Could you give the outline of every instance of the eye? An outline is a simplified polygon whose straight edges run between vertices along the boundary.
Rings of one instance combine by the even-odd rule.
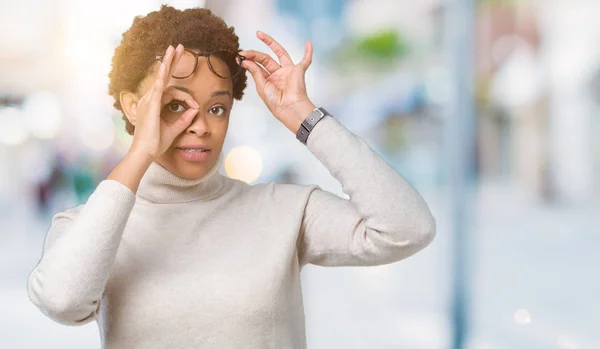
[[[223,116],[227,111],[227,109],[226,108],[222,106],[217,106],[219,107],[214,107],[210,109],[210,112],[215,115],[219,116]],[[220,111],[222,112],[219,112]]]
[[[185,111],[188,109],[186,105],[183,101],[175,100],[173,100],[164,107],[170,112],[175,113],[180,113]]]

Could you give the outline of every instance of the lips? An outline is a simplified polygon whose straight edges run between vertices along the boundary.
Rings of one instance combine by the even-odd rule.
[[[210,157],[210,150],[201,150],[204,148],[190,148],[186,149],[183,147],[178,147],[176,152],[183,160],[193,162],[202,162],[207,161]]]
[[[177,149],[187,150],[192,149],[197,149],[208,150],[206,151],[211,150],[208,146],[198,145],[189,145],[191,146],[187,146],[177,147]]]

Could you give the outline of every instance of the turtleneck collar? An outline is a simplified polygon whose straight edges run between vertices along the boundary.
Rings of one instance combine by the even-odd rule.
[[[161,165],[155,162],[152,163],[142,178],[138,188],[137,195],[151,202],[158,203],[178,203],[204,200],[209,198],[218,192],[223,187],[223,177],[218,171],[222,161],[222,153],[220,153],[216,162],[211,168],[203,177],[195,179],[186,179],[177,176]]]

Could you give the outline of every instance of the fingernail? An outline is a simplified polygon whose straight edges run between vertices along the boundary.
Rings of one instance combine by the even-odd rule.
[[[182,49],[183,47],[183,46],[181,43],[177,45],[176,50],[178,50],[178,51]]]
[[[173,46],[171,45],[170,44],[167,50],[167,54],[170,54],[173,50]]]

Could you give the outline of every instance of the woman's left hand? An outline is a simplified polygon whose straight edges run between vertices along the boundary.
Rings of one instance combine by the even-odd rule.
[[[303,58],[298,64],[294,64],[287,51],[276,41],[270,36],[258,30],[257,37],[270,47],[279,59],[279,63],[266,53],[253,50],[242,51],[239,53],[247,59],[242,61],[242,67],[250,72],[256,85],[257,92],[273,115],[285,125],[291,132],[296,133],[302,122],[315,107],[307,96],[305,80],[305,73],[312,61],[312,44],[309,40],[305,44],[305,53]],[[265,68],[264,70],[259,64]]]

